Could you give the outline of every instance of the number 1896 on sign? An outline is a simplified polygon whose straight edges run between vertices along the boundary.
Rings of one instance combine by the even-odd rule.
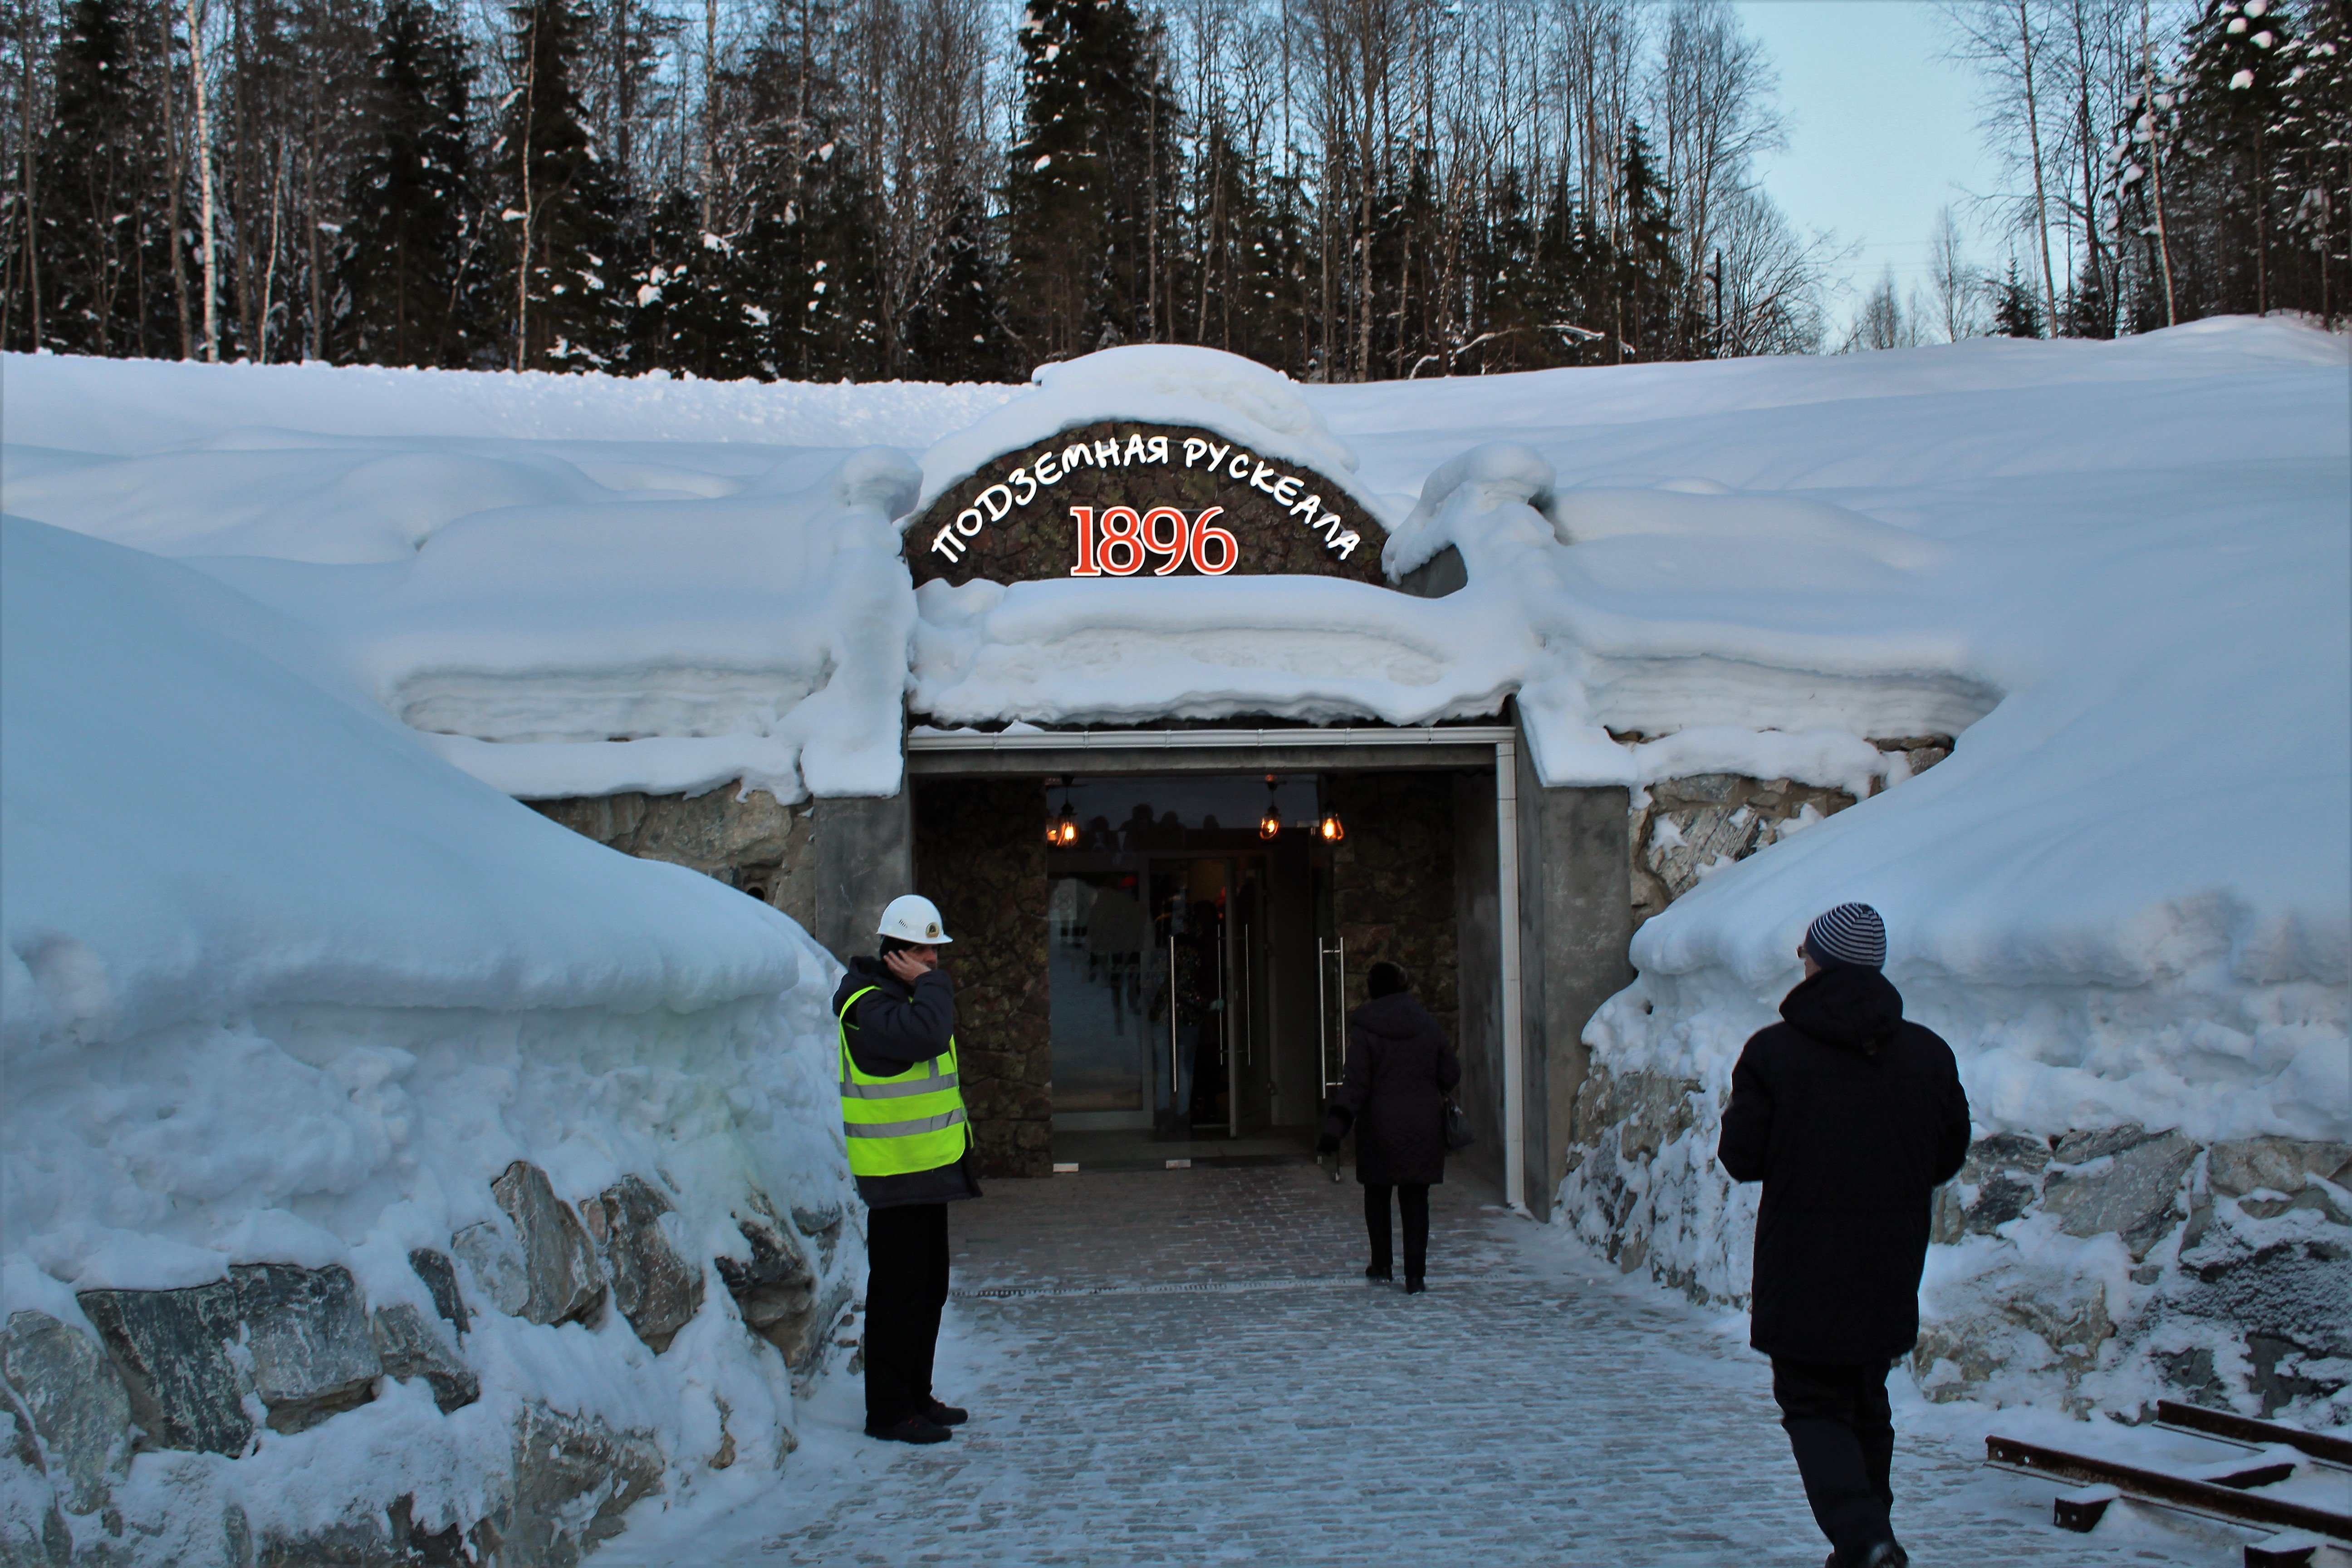
[[[1102,509],[1098,526],[1094,507],[1071,507],[1076,528],[1077,562],[1070,574],[1126,576],[1139,574],[1151,557],[1165,557],[1151,569],[1155,576],[1174,574],[1187,560],[1202,574],[1221,575],[1232,571],[1238,558],[1238,543],[1232,532],[1211,522],[1223,509],[1212,506],[1193,519],[1176,508],[1160,507],[1142,513],[1124,505]]]

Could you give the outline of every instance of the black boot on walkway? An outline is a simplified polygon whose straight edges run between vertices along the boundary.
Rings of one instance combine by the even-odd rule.
[[[1392,1282],[1393,1275],[1391,1268],[1384,1268],[1378,1265],[1370,1265],[1363,1272],[1364,1276],[1370,1282],[1383,1283]]]
[[[895,1424],[885,1426],[868,1423],[865,1428],[866,1435],[878,1439],[922,1445],[949,1441],[953,1435],[948,1427],[921,1415],[910,1415]]]
[[[971,1418],[967,1409],[947,1405],[934,1397],[921,1415],[928,1420],[942,1427],[951,1427],[964,1424]]]
[[[1404,1288],[1404,1293],[1409,1294],[1424,1293],[1426,1289],[1423,1279],[1417,1277],[1408,1277]]]

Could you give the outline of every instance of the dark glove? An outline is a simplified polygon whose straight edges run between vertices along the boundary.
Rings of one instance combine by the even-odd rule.
[[[1314,1151],[1319,1156],[1327,1156],[1334,1154],[1338,1152],[1339,1144],[1339,1135],[1327,1131],[1318,1139]]]

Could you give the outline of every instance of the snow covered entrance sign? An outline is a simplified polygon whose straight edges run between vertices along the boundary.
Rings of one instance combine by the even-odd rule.
[[[1382,584],[1381,559],[1385,532],[1339,481],[1304,465],[1258,453],[1234,438],[1198,426],[1106,419],[1071,428],[997,457],[944,489],[906,527],[904,552],[917,585],[940,578],[958,585],[979,577],[1000,583],[1060,578],[1249,574],[1318,574]]]

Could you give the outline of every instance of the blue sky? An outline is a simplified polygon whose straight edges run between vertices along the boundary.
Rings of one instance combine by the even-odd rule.
[[[1766,188],[1801,229],[1825,228],[1862,247],[1836,274],[1857,291],[1867,289],[1891,265],[1900,290],[1926,277],[1927,240],[1939,206],[1952,205],[1979,266],[1997,266],[1996,244],[1982,236],[1966,197],[1996,190],[1995,166],[1980,147],[1971,72],[1939,58],[1942,35],[1932,7],[1922,0],[1734,0],[1745,25],[1764,45],[1780,78],[1780,102],[1791,121],[1788,150],[1769,159],[1762,171]],[[1851,313],[1852,296],[1832,301],[1833,319]]]

